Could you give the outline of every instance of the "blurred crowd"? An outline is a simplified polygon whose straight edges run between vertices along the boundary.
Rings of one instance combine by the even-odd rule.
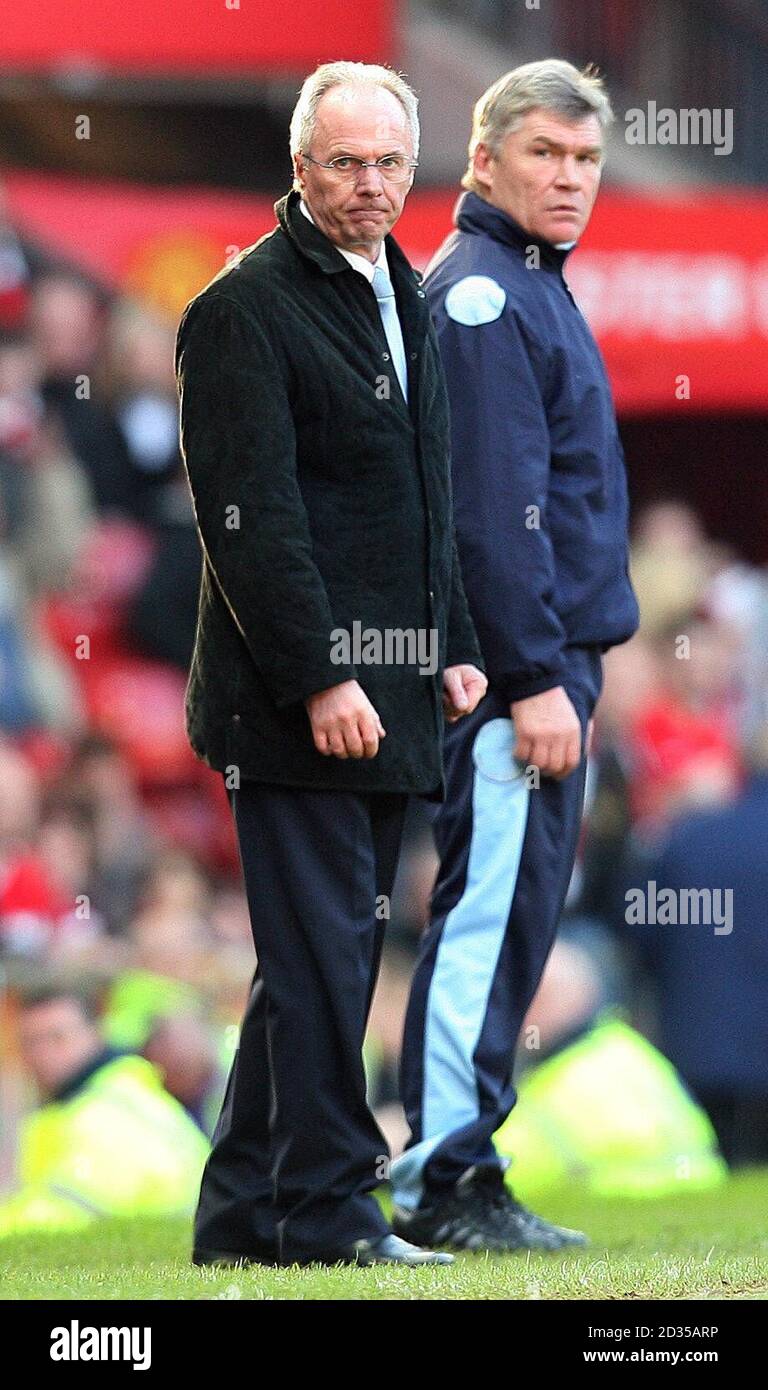
[[[194,636],[201,556],[180,451],[173,351],[175,327],[27,241],[11,224],[0,195],[0,1189],[19,1185],[24,1118],[38,1104],[51,1112],[98,1075],[143,1095],[153,1117],[156,1081],[170,1107],[176,1153],[184,1126],[193,1167],[214,1128],[255,963],[234,835],[221,778],[195,760],[183,731],[183,695]],[[631,569],[643,612],[640,636],[609,654],[588,783],[584,836],[558,943],[528,1021],[518,1060],[521,1124],[536,1072],[598,1039],[611,1042],[629,1087],[628,1035],[644,1041],[699,1105],[712,1144],[730,1165],[768,1161],[768,688],[768,575],[704,532],[693,509],[674,498],[671,494],[636,517]],[[411,814],[367,1048],[371,1092],[384,1130],[395,1149],[405,1136],[397,1096],[398,1049],[408,984],[435,870],[428,807],[415,804]],[[628,921],[627,893],[652,881],[660,887],[733,890],[733,920],[728,933],[709,924]],[[663,1122],[639,1094],[634,1109],[652,1130]],[[529,1135],[510,1139],[510,1154],[537,1153]],[[605,1091],[606,1076],[592,1071],[592,1092]],[[626,1029],[622,1038],[601,1031],[608,1023]]]

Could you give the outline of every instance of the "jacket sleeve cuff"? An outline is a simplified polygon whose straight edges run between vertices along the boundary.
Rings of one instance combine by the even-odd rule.
[[[453,643],[448,649],[445,662],[445,669],[461,665],[472,665],[483,673],[487,674],[485,662],[478,647],[474,646],[470,641],[463,644]]]
[[[303,702],[310,696],[350,680],[358,679],[357,667],[352,666],[334,665],[329,669],[308,673],[301,678],[293,681],[289,684],[282,683],[279,689],[272,688],[273,699],[277,708],[285,708],[296,703]],[[270,678],[266,677],[268,684]]]
[[[558,687],[563,684],[564,670],[559,668],[557,671],[526,680],[516,677],[506,677],[492,683],[507,702],[511,703],[526,699]]]

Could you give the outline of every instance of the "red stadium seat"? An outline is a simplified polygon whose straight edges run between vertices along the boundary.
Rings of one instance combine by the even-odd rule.
[[[187,676],[175,668],[129,655],[121,655],[112,660],[94,663],[82,662],[83,687],[90,724],[95,729],[113,739],[128,759],[140,783],[145,786],[188,785],[197,781],[198,762],[187,740],[184,722],[184,696]]]

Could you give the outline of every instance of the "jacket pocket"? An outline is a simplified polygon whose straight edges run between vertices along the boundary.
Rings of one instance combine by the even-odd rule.
[[[240,695],[242,679],[242,670],[240,665],[236,663],[228,710],[226,717],[225,746],[226,761],[228,765],[239,766],[241,724],[242,726],[242,712],[240,708]]]

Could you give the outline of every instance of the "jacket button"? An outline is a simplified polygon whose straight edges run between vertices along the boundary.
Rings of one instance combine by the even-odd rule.
[[[236,713],[232,715],[232,721],[238,723],[240,722],[241,718],[240,713]]]
[[[418,295],[421,299],[425,298],[425,293],[422,289],[418,291]]]
[[[414,350],[410,355],[411,360],[414,361],[417,359],[418,354]]]
[[[383,360],[388,361],[390,360],[390,355],[386,352],[385,351],[382,355]]]

